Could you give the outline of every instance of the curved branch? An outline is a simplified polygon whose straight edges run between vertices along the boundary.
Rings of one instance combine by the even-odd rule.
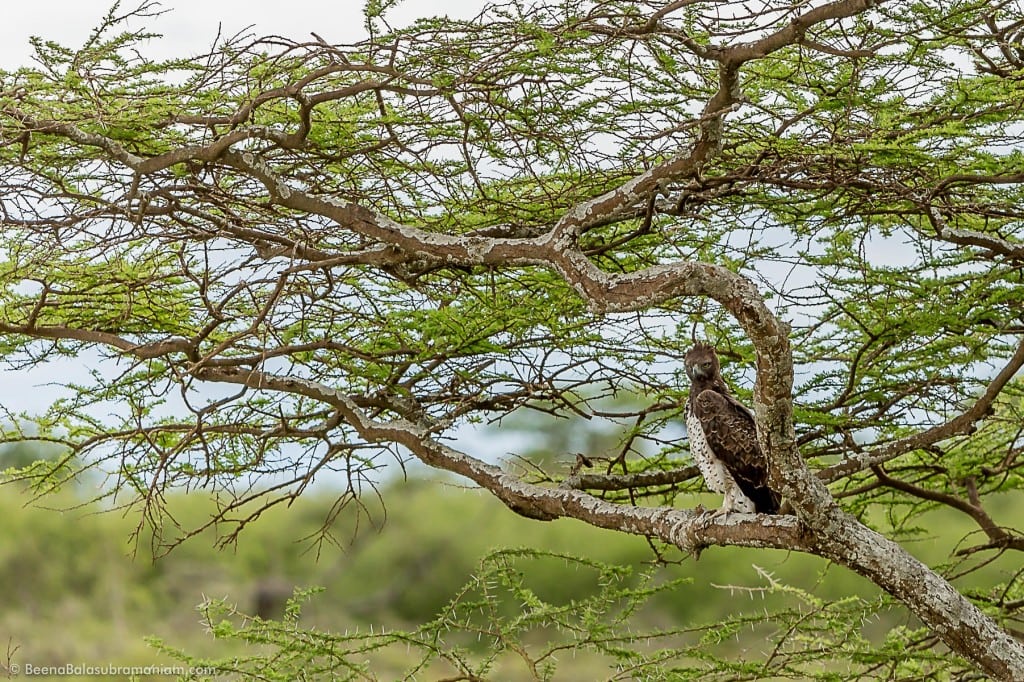
[[[700,512],[666,507],[634,507],[607,502],[586,493],[566,488],[548,488],[524,482],[506,471],[439,442],[431,436],[428,425],[401,418],[383,422],[369,418],[348,395],[318,382],[274,375],[256,370],[237,370],[202,368],[197,371],[198,379],[244,385],[255,389],[285,392],[319,400],[335,408],[363,439],[372,443],[397,443],[407,448],[425,464],[461,475],[477,483],[519,514],[541,520],[571,517],[599,527],[655,538],[686,551],[697,551],[711,545],[784,548],[807,552],[816,551],[807,528],[794,517],[736,514],[712,518]]]
[[[720,49],[724,62],[737,67],[745,62],[764,57],[778,50],[801,41],[807,29],[822,22],[855,16],[874,6],[881,4],[886,0],[840,0],[814,8],[793,18],[787,26],[758,40]]]
[[[825,482],[830,483],[849,476],[859,471],[884,463],[911,451],[924,448],[954,436],[972,433],[976,428],[977,423],[991,413],[992,407],[1002,390],[1024,365],[1024,339],[1021,340],[1014,354],[1003,368],[991,381],[984,392],[971,407],[956,417],[944,423],[887,444],[881,447],[850,455],[840,462],[817,472],[818,477]]]
[[[997,525],[984,509],[979,504],[962,499],[953,495],[921,487],[905,481],[889,476],[881,466],[874,465],[870,468],[882,485],[901,491],[918,498],[935,502],[951,507],[971,517],[988,537],[991,542],[987,546],[1013,549],[1024,552],[1024,537],[1007,532],[1003,527]]]

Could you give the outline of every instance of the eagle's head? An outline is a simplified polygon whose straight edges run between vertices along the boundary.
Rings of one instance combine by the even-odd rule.
[[[709,344],[699,342],[687,352],[684,358],[684,365],[687,375],[691,381],[708,380],[718,376],[720,369],[718,357],[713,347]]]

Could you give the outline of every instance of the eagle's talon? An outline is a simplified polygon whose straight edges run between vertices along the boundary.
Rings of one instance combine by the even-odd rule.
[[[701,530],[705,530],[714,523],[718,517],[728,512],[725,508],[709,509],[704,508],[703,505],[698,504],[695,510],[697,517],[695,521],[698,526]]]

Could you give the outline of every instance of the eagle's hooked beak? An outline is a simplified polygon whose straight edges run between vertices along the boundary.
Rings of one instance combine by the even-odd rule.
[[[691,366],[691,372],[694,377],[703,378],[710,376],[712,372],[712,363],[710,361],[706,362],[696,363]]]

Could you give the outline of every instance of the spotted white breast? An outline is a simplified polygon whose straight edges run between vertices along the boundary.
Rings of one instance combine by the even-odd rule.
[[[742,492],[729,472],[711,449],[706,439],[700,422],[687,405],[686,414],[686,423],[691,453],[709,489],[715,492],[724,494],[723,510],[747,513],[754,513],[755,504]]]
[[[703,430],[698,418],[687,409],[686,423],[692,456],[708,486],[713,492],[725,493],[728,484],[735,485],[731,476],[711,450],[704,436]]]

